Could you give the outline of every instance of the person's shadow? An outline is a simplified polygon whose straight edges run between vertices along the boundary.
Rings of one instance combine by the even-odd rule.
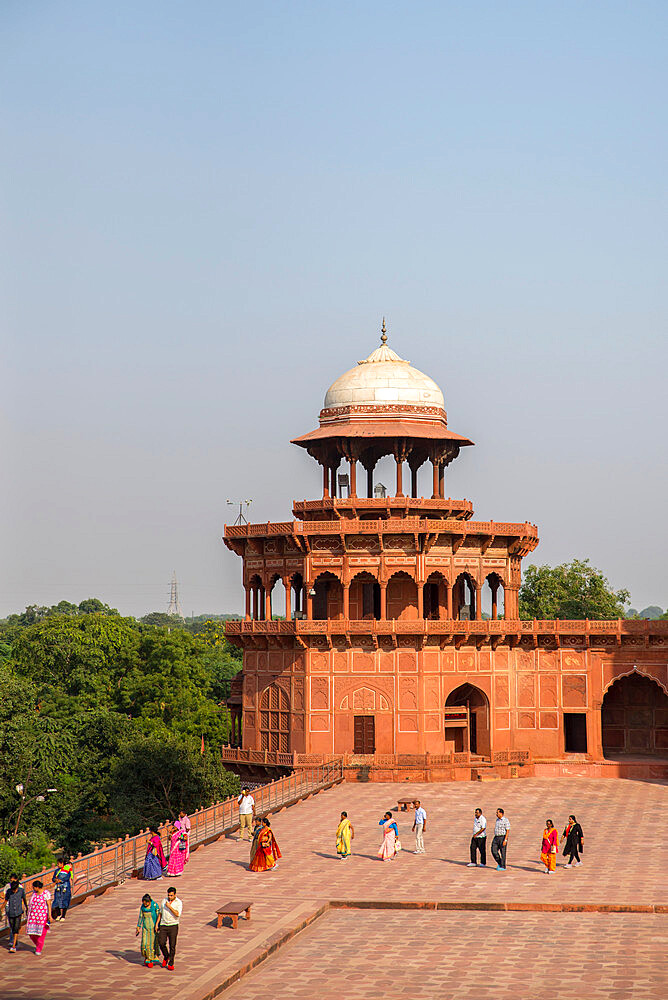
[[[248,870],[249,862],[241,861],[240,860],[228,859],[228,863],[241,867]]]
[[[109,949],[107,953],[130,964],[137,965],[144,965],[144,960],[138,952],[134,950],[128,950],[122,951]]]

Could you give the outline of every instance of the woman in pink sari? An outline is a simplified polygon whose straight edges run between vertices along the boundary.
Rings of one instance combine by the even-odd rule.
[[[50,908],[50,893],[44,889],[42,880],[36,880],[32,882],[33,893],[28,906],[27,921],[27,933],[35,945],[35,954],[38,956],[42,954],[46,936],[50,926],[51,913]]]
[[[379,858],[383,861],[389,861],[393,860],[397,853],[396,844],[399,834],[397,825],[390,812],[386,812],[383,818],[379,822],[379,826],[383,826],[383,841],[378,853]]]
[[[167,874],[174,877],[182,875],[185,866],[187,837],[178,819],[170,828],[169,832],[170,836],[170,851],[167,869]]]
[[[188,862],[190,855],[189,843],[191,827],[191,823],[185,811],[181,810],[179,813],[179,822],[186,836],[186,853],[185,862]]]

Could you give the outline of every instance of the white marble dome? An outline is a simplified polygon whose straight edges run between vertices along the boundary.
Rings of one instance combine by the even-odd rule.
[[[370,407],[419,407],[444,409],[444,397],[439,387],[430,377],[413,367],[383,343],[365,359],[336,379],[327,391],[324,402],[324,410],[353,406]]]

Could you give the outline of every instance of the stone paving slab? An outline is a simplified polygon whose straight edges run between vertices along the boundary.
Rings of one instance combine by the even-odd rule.
[[[547,915],[543,914],[460,914],[436,912],[373,912],[331,911],[272,958],[225,992],[225,1000],[266,1000],[275,996],[287,1000],[318,1000],[422,997],[449,1000],[492,998],[499,1000],[554,1000],[632,998],[636,1000],[665,1000],[668,981],[668,957],[665,918],[632,914]]]
[[[250,966],[330,900],[540,904],[668,906],[668,890],[661,838],[668,823],[668,787],[663,783],[559,778],[442,784],[343,784],[272,816],[272,825],[284,855],[277,872],[258,875],[247,871],[248,845],[232,838],[195,850],[183,876],[174,882],[185,905],[174,973],[142,967],[133,931],[142,893],[147,890],[160,901],[169,883],[127,882],[101,898],[72,910],[64,923],[53,925],[41,959],[36,958],[23,933],[20,953],[8,956],[5,938],[0,946],[1,1000],[90,1000],[99,996],[162,998],[166,989],[174,1000],[201,1000],[241,967]],[[378,819],[406,793],[420,796],[428,812],[427,855],[417,856],[404,850],[394,862],[382,864],[375,855],[381,839]],[[473,810],[479,804],[491,823],[496,805],[502,805],[512,823],[507,872],[466,868]],[[570,811],[575,813],[585,829],[584,866],[545,877],[537,860],[545,817],[551,817],[560,832]],[[238,929],[215,927],[215,911],[226,899],[240,897],[254,901],[251,923],[240,920]],[[334,835],[341,809],[346,809],[356,829],[352,858],[341,862],[335,856]],[[398,812],[397,818],[404,846],[411,847],[412,815]],[[547,929],[556,917],[543,913],[539,918]],[[637,919],[656,919],[649,913]]]

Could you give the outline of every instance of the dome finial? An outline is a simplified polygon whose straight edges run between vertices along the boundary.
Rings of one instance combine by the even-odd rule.
[[[386,328],[385,317],[383,317],[381,331],[381,342],[385,345],[387,341]]]

